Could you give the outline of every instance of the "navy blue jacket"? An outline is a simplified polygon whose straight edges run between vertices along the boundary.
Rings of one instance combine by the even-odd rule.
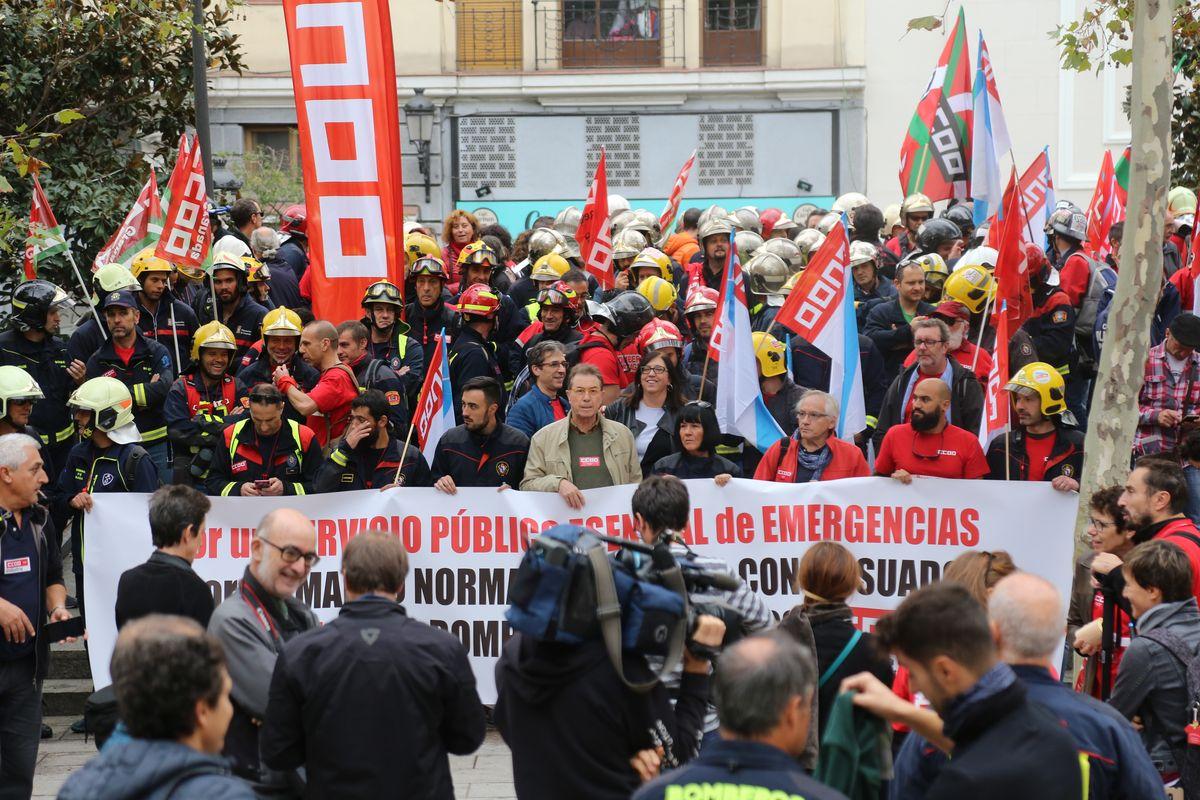
[[[414,402],[424,380],[425,368],[425,358],[424,349],[411,337],[407,335],[408,327],[405,323],[399,322],[393,328],[386,342],[377,343],[372,340],[368,341],[369,352],[372,358],[383,360],[397,376],[403,385],[405,392]],[[370,330],[372,326],[369,319],[364,317],[361,321]]]
[[[1044,668],[1017,665],[1011,668],[1025,688],[1029,699],[1054,714],[1073,739],[1080,753],[1089,757],[1090,800],[1118,800],[1157,797],[1161,792],[1162,782],[1137,733],[1123,716],[1113,708],[1087,695],[1075,692],[1055,679]],[[945,755],[928,744],[918,735],[914,734],[904,743],[896,762],[897,780],[892,782],[890,800],[914,800],[924,797],[929,785],[946,761]]]
[[[163,345],[171,356],[175,374],[180,374],[191,366],[192,337],[199,326],[196,314],[188,305],[177,299],[168,291],[161,296],[156,312],[152,313],[143,305],[139,296],[139,315],[138,327],[144,336]]]
[[[105,342],[109,335],[106,323],[102,327],[90,313],[71,335],[67,343],[67,351],[68,363],[75,360],[86,363],[93,353]]]
[[[530,444],[529,437],[504,423],[498,423],[491,435],[482,437],[468,431],[465,425],[459,425],[443,434],[436,447],[431,470],[433,483],[445,475],[451,476],[457,487],[499,487],[502,483],[518,490],[523,477]]]
[[[309,305],[301,296],[298,283],[300,278],[289,263],[278,255],[267,263],[270,273],[269,299],[277,306],[281,306],[295,310]]]
[[[571,407],[565,397],[552,399],[544,394],[535,383],[511,407],[505,420],[508,425],[515,428],[530,437],[538,430],[556,421],[552,406],[552,402],[561,401],[565,413]]]
[[[66,344],[60,337],[48,337],[41,342],[32,342],[16,331],[0,332],[0,365],[16,366],[25,370],[38,384],[44,395],[44,399],[34,404],[28,423],[36,429],[44,444],[53,446],[69,441],[75,432],[71,414],[66,402],[75,385],[67,373],[68,358]]]
[[[175,379],[171,356],[163,345],[137,332],[135,336],[134,351],[128,365],[117,356],[111,339],[107,340],[87,361],[85,375],[86,379],[104,376],[114,377],[126,385],[134,401],[134,418],[143,440],[148,443],[164,440],[167,434],[164,406],[167,395]]]
[[[985,800],[1019,797],[1025,800],[1057,800],[1080,797],[1081,771],[1076,750],[1083,750],[1083,736],[1098,743],[1105,737],[1094,735],[1110,727],[1096,715],[1091,725],[1077,724],[1060,712],[1071,700],[1055,694],[1041,682],[1028,682],[1027,673],[1019,673],[1015,682],[996,693],[978,700],[960,700],[952,722],[946,722],[945,734],[956,743],[952,761],[914,732],[906,739],[895,762],[894,778],[889,787],[889,800],[910,800],[962,798]],[[1160,780],[1152,794],[1090,794],[1091,798],[1114,797],[1158,797],[1162,792]],[[1088,716],[1088,706],[1081,704],[1068,708],[1077,720]],[[1115,753],[1111,738],[1105,751],[1096,754]],[[1096,759],[1088,758],[1094,776]],[[1142,747],[1134,733],[1131,744]],[[1062,733],[1069,735],[1065,752]],[[1125,745],[1121,755],[1133,752]],[[1140,781],[1131,781],[1133,786],[1142,786]]]
[[[905,319],[898,297],[873,306],[866,316],[862,333],[871,338],[878,349],[884,361],[884,381],[889,382],[901,371],[904,361],[913,349],[913,334],[909,321]],[[934,310],[934,306],[924,302],[919,302],[915,314],[919,316],[927,316]]]
[[[707,744],[698,756],[689,763],[650,782],[633,795],[633,800],[662,800],[666,797],[788,797],[809,800],[846,800],[843,794],[821,784],[805,773],[797,760],[778,748],[754,741],[718,739]],[[667,787],[681,787],[681,792],[668,794]],[[759,789],[774,790],[765,793]]]

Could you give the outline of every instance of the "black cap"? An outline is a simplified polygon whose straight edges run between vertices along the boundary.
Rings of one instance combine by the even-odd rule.
[[[1173,338],[1186,347],[1194,349],[1200,349],[1200,317],[1190,312],[1185,312],[1178,315],[1170,324],[1169,330]]]

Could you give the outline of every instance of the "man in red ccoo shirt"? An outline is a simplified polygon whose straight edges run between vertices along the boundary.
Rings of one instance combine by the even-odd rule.
[[[311,323],[303,329],[300,344],[300,351],[305,361],[320,372],[320,378],[312,390],[306,393],[299,386],[285,364],[276,367],[272,376],[275,383],[298,413],[307,416],[306,425],[314,431],[322,447],[341,436],[348,422],[351,402],[358,396],[359,390],[352,370],[340,362],[337,352],[338,332],[331,322],[319,320]]]
[[[949,423],[947,417],[951,399],[949,386],[939,378],[927,378],[917,383],[912,392],[911,422],[893,425],[884,437],[875,464],[876,475],[891,477],[908,485],[914,476],[968,479],[978,479],[988,474],[989,468],[976,435]]]

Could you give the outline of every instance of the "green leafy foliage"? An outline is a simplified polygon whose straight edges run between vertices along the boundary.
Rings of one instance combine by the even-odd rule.
[[[291,153],[278,151],[267,147],[260,147],[256,150],[239,155],[229,155],[229,169],[241,183],[240,196],[256,199],[263,208],[265,220],[278,219],[289,205],[304,202],[303,178],[299,163],[293,161]]]
[[[1200,183],[1200,5],[1193,0],[1175,0],[1173,26],[1173,61],[1177,75],[1172,112],[1173,167],[1171,184],[1195,187]],[[1133,56],[1130,31],[1134,9],[1134,0],[1090,0],[1079,19],[1059,27],[1050,34],[1059,45],[1063,68],[1081,72],[1094,70],[1098,73],[1106,64],[1130,66]]]
[[[59,222],[64,226],[77,262],[85,272],[99,249],[120,224],[154,163],[160,170],[160,187],[168,178],[160,169],[171,161],[180,134],[194,119],[191,36],[193,28],[190,0],[125,0],[103,3],[92,0],[6,0],[0,4],[0,130],[0,297],[21,271],[31,191],[30,173],[36,171]],[[228,27],[233,12],[228,0],[205,0],[203,30],[212,69],[240,72],[242,65],[238,42]],[[75,283],[64,256],[39,265],[44,275],[70,289]]]

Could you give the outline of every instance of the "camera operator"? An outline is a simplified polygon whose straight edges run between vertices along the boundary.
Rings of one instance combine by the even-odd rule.
[[[643,781],[655,776],[660,769],[673,769],[695,755],[707,706],[710,661],[691,652],[692,645],[715,649],[724,640],[725,626],[719,618],[701,615],[684,651],[683,675],[673,709],[667,688],[659,681],[647,692],[637,692],[624,683],[611,662],[604,641],[598,637],[578,645],[537,640],[518,632],[510,638],[496,667],[498,698],[494,713],[496,724],[512,753],[514,782],[518,797],[587,797],[593,800],[625,800]],[[654,678],[644,656],[625,650],[622,669],[630,682],[646,682]]]
[[[689,602],[700,611],[713,611],[725,621],[727,641],[731,641],[771,627],[773,619],[762,598],[748,588],[723,560],[693,553],[674,536],[686,527],[690,508],[690,498],[686,485],[673,476],[656,475],[643,480],[633,495],[631,503],[634,522],[643,542],[653,545],[665,536],[671,536],[670,551],[681,564],[689,564],[706,574],[724,574],[737,584],[737,588],[725,589],[709,585],[700,587],[689,584]],[[678,668],[663,679],[674,698],[678,690],[681,672]],[[704,726],[704,732],[716,731],[718,725],[716,710],[710,703]],[[661,659],[653,658],[649,661],[654,668],[661,667]],[[639,560],[645,562],[649,557],[641,556]]]

